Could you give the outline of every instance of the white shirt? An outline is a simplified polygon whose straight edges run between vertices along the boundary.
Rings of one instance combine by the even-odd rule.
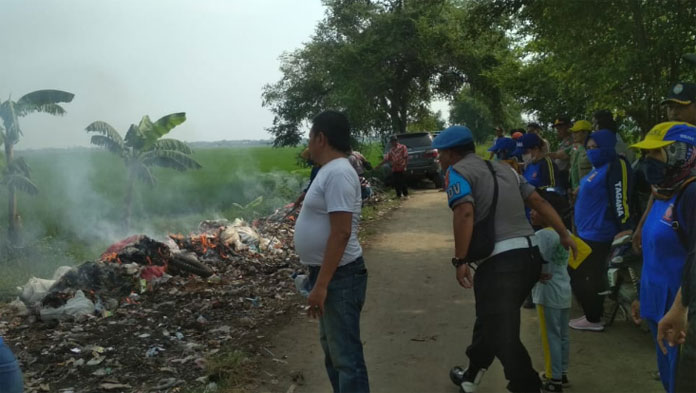
[[[354,261],[362,255],[362,249],[358,241],[358,229],[361,211],[361,197],[360,182],[356,172],[346,158],[337,158],[322,166],[306,194],[303,205],[296,223],[294,238],[295,250],[303,264],[318,266],[322,264],[330,231],[330,224],[329,213],[336,212],[349,212],[353,214],[352,218],[351,233],[348,243],[339,264],[341,266]]]

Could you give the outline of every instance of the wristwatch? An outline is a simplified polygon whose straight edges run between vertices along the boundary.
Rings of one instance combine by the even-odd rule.
[[[466,263],[465,259],[462,259],[454,257],[455,258],[452,258],[451,262],[454,267],[457,268],[462,265]]]

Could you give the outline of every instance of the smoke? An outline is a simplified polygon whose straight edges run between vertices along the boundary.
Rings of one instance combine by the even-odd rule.
[[[130,230],[124,230],[123,225],[127,179],[125,166],[120,158],[99,149],[70,149],[21,152],[32,168],[33,179],[40,189],[40,194],[36,197],[20,194],[18,204],[24,224],[24,236],[28,244],[47,241],[78,257],[74,262],[82,262],[78,259],[95,259],[106,246],[127,236],[139,233],[162,239],[170,233],[187,233],[196,230],[201,220],[224,218],[232,220],[237,217],[249,219],[265,215],[295,199],[307,180],[300,175],[280,170],[263,173],[259,169],[261,165],[256,156],[245,149],[210,149],[197,152],[196,157],[203,166],[201,170],[182,172],[158,168],[152,170],[159,183],[153,187],[136,182]]]

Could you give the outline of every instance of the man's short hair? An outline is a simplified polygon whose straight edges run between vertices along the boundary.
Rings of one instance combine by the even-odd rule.
[[[451,150],[456,154],[460,156],[463,156],[469,153],[475,152],[475,142],[471,142],[466,144],[453,147],[449,150]]]
[[[351,150],[350,141],[350,125],[348,119],[343,113],[333,110],[329,110],[322,112],[313,118],[311,130],[315,132],[322,132],[326,137],[329,145],[335,149],[335,150],[349,154]]]
[[[603,110],[598,110],[594,112],[593,116],[596,122],[599,129],[608,129],[615,132],[619,129],[613,117],[611,111],[605,109]]]
[[[556,192],[543,189],[537,189],[537,193],[550,204],[560,217],[567,228],[571,228],[571,208],[569,203],[566,197]]]

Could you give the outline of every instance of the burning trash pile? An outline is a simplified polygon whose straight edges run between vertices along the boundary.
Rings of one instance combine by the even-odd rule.
[[[24,372],[27,392],[147,391],[177,391],[181,389],[213,388],[216,376],[207,372],[206,361],[225,348],[254,352],[253,345],[264,335],[264,329],[286,314],[295,312],[302,304],[290,277],[300,266],[292,248],[293,227],[296,212],[288,206],[265,219],[253,222],[218,220],[201,222],[197,233],[190,235],[170,235],[166,241],[158,241],[143,235],[132,236],[109,247],[98,261],[87,262],[75,268],[61,267],[50,281],[33,278],[23,287],[21,296],[4,309],[0,332],[16,353]]]

